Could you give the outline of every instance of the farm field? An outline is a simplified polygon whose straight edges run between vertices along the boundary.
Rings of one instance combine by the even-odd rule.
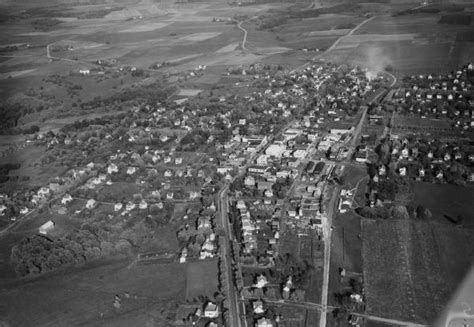
[[[396,221],[392,220],[378,221],[363,219],[362,223],[364,275],[367,300],[367,313],[383,317],[405,320],[428,324],[433,323],[449,300],[469,269],[474,257],[474,240],[472,231],[455,228],[440,224],[408,221]],[[463,253],[463,257],[459,258],[455,253]]]
[[[372,68],[390,65],[394,71],[400,74],[424,73],[435,71],[449,71],[464,63],[473,60],[472,43],[467,41],[465,37],[458,37],[459,35],[472,34],[474,30],[474,26],[439,24],[438,22],[443,13],[438,14],[416,14],[400,16],[383,15],[377,16],[355,30],[352,36],[344,38],[331,53],[323,56],[327,59],[368,66]]]

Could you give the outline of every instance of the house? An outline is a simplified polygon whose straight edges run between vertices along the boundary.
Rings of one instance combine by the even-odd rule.
[[[37,195],[41,197],[45,197],[50,194],[50,189],[46,187],[42,187],[38,190]]]
[[[66,194],[61,200],[61,204],[65,205],[73,200],[72,196],[70,194]]]
[[[198,219],[197,224],[197,228],[198,230],[205,229],[211,229],[211,227],[212,227],[210,218],[206,216],[200,216]]]
[[[267,279],[264,275],[261,274],[256,277],[256,284],[255,282],[254,287],[258,288],[262,288],[266,286],[268,284],[268,280]]]
[[[144,200],[143,201],[143,198],[139,204],[139,209],[142,209],[143,210],[148,208],[148,203]]]
[[[175,160],[175,164],[177,165],[181,165],[183,161],[183,158],[181,157],[176,157]]]
[[[271,320],[264,317],[263,317],[259,319],[258,319],[255,324],[255,327],[274,327],[274,325],[272,321]]]
[[[307,153],[308,152],[304,149],[298,149],[293,152],[293,157],[295,158],[304,159],[306,157]]]
[[[166,198],[169,199],[169,200],[174,198],[174,193],[173,192],[169,192],[166,194]]]
[[[219,309],[217,304],[210,301],[205,305],[204,310],[204,317],[209,318],[218,318],[219,316]]]
[[[256,314],[260,314],[264,313],[263,304],[264,303],[260,300],[259,300],[252,302],[253,312]]]
[[[364,163],[367,162],[368,156],[368,152],[366,151],[358,151],[356,154],[355,160],[358,162]]]
[[[118,168],[116,164],[112,163],[108,166],[107,170],[108,174],[116,173],[118,172]]]
[[[134,167],[128,167],[127,172],[126,170],[127,175],[132,175],[136,172],[136,168]]]
[[[121,210],[123,206],[123,204],[119,202],[120,203],[116,203],[114,206],[114,211],[116,212]]]
[[[203,244],[201,248],[202,251],[212,252],[216,250],[216,247],[213,241],[210,240],[210,238],[207,238]]]
[[[38,231],[39,231],[40,234],[45,235],[46,235],[54,229],[55,223],[53,221],[49,220],[49,221],[40,226]]]
[[[401,167],[400,166],[399,171],[400,176],[406,176],[407,169],[405,168],[407,167]]]
[[[89,199],[86,204],[86,208],[89,209],[91,209],[95,207],[96,205],[96,201],[93,199]]]
[[[219,166],[221,167],[217,167],[217,173],[224,175],[232,171],[233,169],[233,167],[229,166]]]
[[[242,209],[246,209],[246,205],[244,201],[242,200],[238,200],[237,203],[236,207],[238,207],[236,208],[240,210]]]
[[[179,262],[181,263],[185,263],[186,261],[186,259],[188,251],[186,247],[184,248],[183,249],[180,256]]]
[[[189,199],[192,199],[190,200],[198,198],[200,195],[200,193],[196,191],[190,191],[189,194]]]
[[[135,209],[136,206],[135,203],[134,203],[130,201],[126,204],[126,209],[127,211],[131,211],[131,210]]]
[[[273,197],[274,193],[273,195],[273,190],[271,189],[267,189],[264,191],[264,195],[269,198]]]
[[[244,185],[248,187],[252,187],[255,186],[255,178],[253,176],[249,175],[247,175],[244,180]]]
[[[85,75],[89,75],[90,73],[90,69],[80,69],[79,72],[80,74]]]

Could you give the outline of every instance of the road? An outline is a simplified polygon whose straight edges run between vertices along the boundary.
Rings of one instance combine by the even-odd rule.
[[[342,40],[350,36],[361,27],[370,21],[377,17],[378,16],[373,16],[363,21],[356,26],[352,29],[346,34],[338,38],[329,48],[312,58],[311,61],[304,64],[292,70],[291,73],[302,69],[309,65],[311,62],[320,58],[324,55],[335,49]]]
[[[238,302],[238,296],[235,288],[232,284],[233,279],[231,250],[230,246],[233,239],[233,235],[228,217],[228,194],[229,186],[227,185],[221,189],[218,194],[219,200],[218,202],[221,221],[225,234],[225,241],[222,245],[223,256],[221,258],[224,262],[227,272],[226,285],[230,307],[229,321],[225,322],[231,327],[241,327],[240,314],[240,310]]]
[[[237,27],[243,31],[244,32],[244,36],[242,42],[242,49],[247,52],[249,51],[246,47],[247,37],[248,33],[246,29],[242,27],[242,25],[243,21],[242,21],[238,23]]]
[[[326,213],[326,222],[323,226],[324,240],[325,244],[324,249],[324,256],[323,279],[321,302],[322,310],[320,317],[320,327],[326,327],[326,320],[327,306],[330,266],[331,249],[332,227],[332,221],[340,190],[340,187],[335,187],[331,196]],[[352,140],[351,138],[347,159],[344,161],[350,160],[355,149],[362,130],[363,125],[365,121],[368,109],[366,105],[358,123],[354,130]],[[376,101],[383,94],[382,90],[373,95],[372,101]]]
[[[328,301],[328,289],[329,283],[330,263],[331,249],[332,227],[332,221],[340,189],[339,187],[335,187],[334,189],[327,207],[325,224],[323,222],[324,244],[324,259],[323,276],[323,280],[321,300],[321,309],[320,322],[319,327],[326,327],[326,317],[328,309],[327,303]]]

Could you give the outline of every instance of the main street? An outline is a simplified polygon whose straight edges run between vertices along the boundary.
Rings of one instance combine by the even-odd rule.
[[[232,247],[231,247],[235,240],[235,236],[228,215],[229,210],[228,206],[229,202],[228,196],[229,186],[234,180],[243,176],[246,172],[248,167],[254,162],[257,157],[265,148],[265,146],[260,150],[250,154],[244,166],[240,167],[238,174],[218,192],[218,210],[222,226],[225,234],[224,236],[225,240],[222,245],[222,253],[221,260],[223,260],[223,265],[226,269],[226,287],[228,296],[230,313],[228,323],[230,327],[238,327],[242,326],[241,312],[245,310],[244,306],[239,306],[238,296],[239,295],[233,282],[234,281],[233,264]],[[275,134],[276,136],[284,131],[292,125],[296,121],[292,120],[283,126],[278,133]],[[240,272],[239,262],[235,262],[238,275]]]
[[[330,262],[331,252],[332,222],[340,190],[340,187],[334,187],[327,208],[326,215],[326,219],[323,225],[324,240],[325,244],[324,249],[323,284],[322,286],[321,303],[322,311],[320,317],[320,327],[326,327],[327,319],[327,308],[329,285]],[[354,131],[349,145],[348,154],[343,163],[347,163],[350,161],[358,143],[364,122],[365,122],[368,109],[365,105],[359,121]],[[372,95],[368,100],[367,103],[376,103],[384,93],[384,90],[379,90]]]

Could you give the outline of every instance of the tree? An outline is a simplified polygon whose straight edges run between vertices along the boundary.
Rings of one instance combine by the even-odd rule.
[[[395,219],[397,219],[406,220],[410,218],[406,207],[401,205],[399,206],[395,206],[391,208],[390,215]]]

